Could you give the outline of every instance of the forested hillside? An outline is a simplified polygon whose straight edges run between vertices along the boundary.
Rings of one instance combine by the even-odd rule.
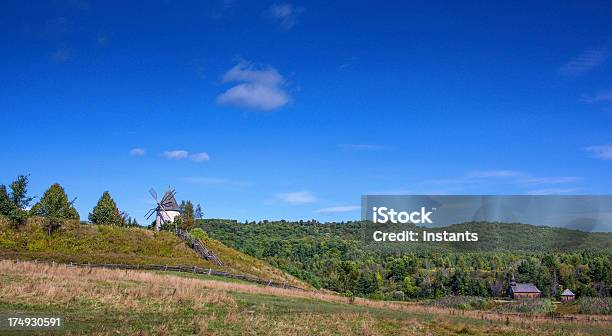
[[[266,261],[314,285],[343,293],[384,299],[429,298],[451,295],[506,296],[509,281],[513,273],[518,282],[534,282],[546,296],[557,297],[564,288],[569,288],[579,296],[612,296],[612,233],[587,233],[573,230],[517,224],[485,223],[466,223],[430,230],[435,231],[447,230],[456,232],[468,230],[479,233],[479,243],[371,243],[363,238],[362,222],[337,223],[297,222],[277,222],[239,223],[235,221],[210,219],[198,222],[210,236],[246,253]]]

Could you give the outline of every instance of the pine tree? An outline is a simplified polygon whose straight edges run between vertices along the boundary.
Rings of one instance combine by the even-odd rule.
[[[195,227],[195,222],[194,209],[193,205],[191,201],[183,201],[180,207],[182,211],[181,219],[181,227],[184,229],[189,230]]]
[[[96,224],[117,225],[117,226],[121,225],[123,219],[115,202],[110,195],[108,191],[105,191],[99,200],[97,204],[89,215],[89,219],[92,223]]]
[[[195,211],[195,218],[196,220],[204,218],[203,217],[203,211],[200,205],[201,204],[197,204]]]
[[[7,190],[5,185],[0,185],[0,215],[5,216],[9,216],[14,206],[10,200]]]

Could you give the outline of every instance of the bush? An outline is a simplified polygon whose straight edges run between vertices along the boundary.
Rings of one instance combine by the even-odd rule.
[[[608,315],[612,314],[612,298],[608,297],[604,298],[590,297],[582,297],[577,301],[579,308],[579,312],[583,314],[595,314]]]
[[[460,309],[463,310],[482,309],[486,309],[488,305],[492,302],[488,299],[476,296],[448,296],[443,298],[429,302],[429,306]]]
[[[546,314],[554,312],[555,307],[551,300],[546,298],[537,298],[535,299],[529,299],[519,300],[508,303],[498,306],[495,310],[499,312],[508,312],[531,313],[541,313]]]
[[[200,228],[195,228],[190,231],[191,236],[200,240],[204,242],[208,242],[209,238],[209,237],[205,231],[204,231]]]

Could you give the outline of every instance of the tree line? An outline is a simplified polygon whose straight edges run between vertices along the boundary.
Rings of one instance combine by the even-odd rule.
[[[522,248],[518,242],[529,239],[520,230],[500,231],[503,226],[490,223],[489,227],[499,235],[511,233],[517,242],[514,251],[493,249],[473,252],[467,248],[451,251],[424,248],[425,244],[413,245],[414,249],[377,248],[377,244],[369,244],[361,238],[361,227],[358,222],[346,223],[288,222],[284,221],[239,223],[235,221],[207,219],[197,222],[211,237],[241,251],[261,259],[317,287],[353,295],[382,299],[438,298],[449,295],[468,295],[486,297],[504,297],[508,295],[510,280],[514,277],[517,282],[534,283],[545,297],[557,298],[564,289],[569,288],[579,296],[612,297],[612,255],[609,250],[568,249],[556,251],[551,249],[547,251],[531,250],[529,245]],[[533,227],[539,230],[551,229]],[[612,235],[607,235],[609,243]]]
[[[60,227],[65,220],[80,220],[80,215],[73,205],[76,198],[70,200],[63,187],[58,183],[54,183],[43,193],[42,197],[30,207],[36,197],[28,196],[29,175],[20,175],[8,185],[0,184],[0,216],[8,218],[10,223],[16,227],[26,222],[29,217],[40,217],[45,219],[44,225],[49,233]],[[88,215],[88,220],[93,224],[99,224],[126,227],[136,227],[140,226],[136,219],[131,217],[127,212],[121,211],[108,191],[104,191],[94,207]],[[182,201],[180,206],[181,210],[181,215],[176,224],[185,229],[195,228],[195,221],[203,216],[201,205],[194,206],[191,201]],[[167,230],[169,225],[165,225]]]

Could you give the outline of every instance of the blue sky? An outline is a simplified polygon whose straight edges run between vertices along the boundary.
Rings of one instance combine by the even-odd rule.
[[[40,196],[53,181],[63,185],[84,219],[104,190],[109,190],[121,208],[144,223],[142,216],[151,204],[148,188],[176,187],[178,197],[202,204],[206,217],[245,219],[294,219],[347,220],[359,218],[359,195],[368,193],[501,194],[611,194],[612,184],[612,5],[608,2],[457,4],[445,2],[420,2],[382,5],[378,2],[279,2],[221,1],[128,3],[74,0],[41,2],[26,6],[19,0],[0,4],[0,118],[5,146],[0,172],[0,182],[9,183],[17,174],[31,173],[31,193]]]

